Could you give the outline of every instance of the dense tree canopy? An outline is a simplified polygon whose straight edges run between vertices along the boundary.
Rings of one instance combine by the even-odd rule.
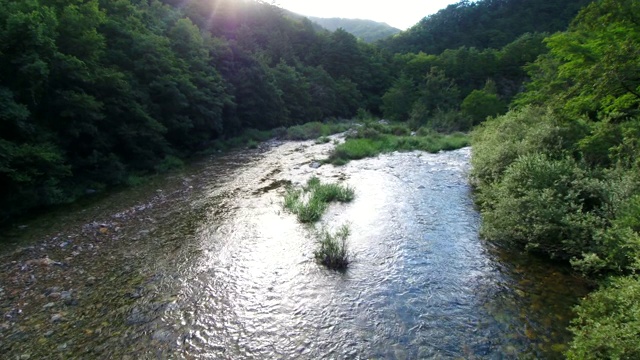
[[[574,0],[566,1],[544,0],[489,0],[475,1],[463,0],[424,18],[418,23],[406,31],[388,39],[381,40],[380,45],[385,48],[395,53],[416,52],[424,52],[430,54],[438,54],[447,49],[454,49],[462,46],[473,47],[480,49],[492,48],[496,49],[504,46],[526,33],[535,33],[552,32],[564,30],[569,22],[573,19],[581,8],[588,4],[592,0]]]
[[[547,51],[542,41],[544,34],[527,32],[541,29],[516,26],[521,0],[464,2],[433,16],[429,23],[455,15],[458,22],[447,21],[427,31],[432,35],[415,40],[426,46],[440,30],[463,41],[443,40],[447,44],[433,54],[401,52],[393,55],[384,48],[364,43],[342,29],[331,32],[319,28],[309,21],[260,0],[147,0],[0,0],[0,222],[29,209],[71,201],[87,192],[129,182],[131,176],[143,175],[164,167],[162,163],[200,151],[217,140],[233,136],[249,128],[264,130],[331,118],[350,118],[360,110],[416,125],[427,125],[439,131],[468,130],[472,125],[505,110],[503,105],[519,92],[528,75],[521,67]],[[478,14],[492,19],[498,13],[512,26],[508,41],[490,43],[504,47],[488,48],[465,34],[459,23],[476,23]],[[525,6],[570,14],[580,1],[551,5],[539,0]],[[563,16],[553,16],[554,26],[561,27]],[[490,94],[483,90],[488,81],[496,86]],[[411,37],[420,24],[399,38]],[[624,54],[607,53],[601,56],[620,57]],[[627,76],[622,84],[635,81]]]
[[[317,32],[308,21],[285,16],[277,7],[262,2],[221,0],[166,1],[102,0],[0,0],[0,207],[0,222],[29,208],[70,201],[88,190],[126,182],[129,174],[150,172],[166,157],[186,155],[207,146],[212,140],[236,134],[246,128],[266,129],[332,117],[351,117],[361,105],[376,112],[389,81],[384,58],[374,49],[358,42],[354,36],[345,32]]]

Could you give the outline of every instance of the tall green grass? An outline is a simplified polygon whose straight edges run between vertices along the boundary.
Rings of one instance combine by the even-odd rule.
[[[348,266],[350,262],[350,257],[347,245],[347,239],[350,234],[350,230],[348,225],[343,225],[333,234],[324,228],[318,235],[319,248],[314,253],[315,259],[321,264],[331,269],[338,270],[345,270]]]
[[[353,189],[347,186],[343,186],[336,184],[322,184],[317,177],[312,177],[302,189],[289,188],[285,195],[283,207],[296,215],[301,223],[312,223],[318,221],[322,216],[327,207],[329,202],[349,202],[354,199],[355,193]]]
[[[359,129],[358,133],[353,137],[348,138],[345,142],[336,146],[327,161],[335,165],[342,165],[346,163],[350,160],[355,160],[395,151],[405,151],[420,150],[432,153],[445,150],[455,150],[469,145],[470,141],[468,135],[461,133],[448,134],[428,133],[421,136],[419,132],[412,136],[399,136],[382,133],[375,129],[369,128]]]

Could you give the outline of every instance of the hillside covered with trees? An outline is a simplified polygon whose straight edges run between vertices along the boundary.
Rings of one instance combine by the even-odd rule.
[[[390,82],[386,61],[376,48],[364,44],[345,31],[317,32],[310,21],[293,19],[274,6],[255,1],[207,0],[182,1],[84,0],[53,1],[47,0],[0,0],[0,188],[0,222],[34,208],[69,202],[87,192],[130,182],[131,176],[153,172],[174,160],[207,148],[213,140],[229,137],[249,128],[269,129],[333,117],[350,118],[359,107],[377,109],[380,103],[380,97]]]
[[[476,48],[480,50],[490,48],[498,49],[510,43],[525,33],[549,33],[565,30],[567,25],[576,15],[580,9],[591,2],[591,0],[553,1],[545,0],[489,0],[475,1],[463,0],[425,18],[406,31],[393,37],[380,41],[380,46],[394,53],[423,52],[430,54],[438,54],[447,49],[455,49],[463,46]]]
[[[359,19],[327,18],[309,17],[310,20],[328,30],[333,31],[341,28],[357,37],[357,38],[369,43],[386,38],[401,32],[401,30],[393,27],[385,23],[382,23],[370,20]]]

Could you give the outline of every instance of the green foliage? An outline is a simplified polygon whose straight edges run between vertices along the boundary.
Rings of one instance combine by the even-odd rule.
[[[590,0],[576,0],[559,2],[550,0],[529,0],[524,7],[520,1],[506,1],[482,0],[480,1],[463,1],[450,5],[434,14],[424,18],[411,28],[395,36],[379,42],[381,46],[395,53],[402,53],[423,51],[432,54],[438,54],[447,49],[458,48],[462,46],[473,47],[480,49],[491,48],[499,48],[515,40],[524,33],[543,32],[551,33],[564,30],[567,25],[583,6],[589,4]]]
[[[319,232],[318,237],[319,249],[314,252],[314,256],[318,262],[330,269],[337,270],[345,270],[351,262],[348,249],[347,242],[350,232],[348,225],[343,225],[333,234],[326,229]]]
[[[288,128],[286,133],[285,138],[289,140],[307,140],[316,139],[320,137],[325,137],[337,133],[345,132],[351,126],[346,123],[330,123],[310,122],[302,125],[293,126]]]
[[[605,122],[595,126],[585,123],[563,121],[551,112],[534,107],[527,107],[486,122],[473,132],[472,178],[477,188],[477,202],[481,205],[483,216],[482,234],[490,239],[570,260],[574,267],[586,273],[606,271],[625,272],[634,271],[637,265],[635,259],[640,253],[637,232],[633,227],[620,225],[618,219],[624,214],[633,213],[633,205],[626,205],[640,189],[636,170],[620,166],[603,170],[602,166],[616,163],[612,151],[621,140],[614,140],[608,134],[612,125]]]
[[[349,202],[353,200],[355,196],[355,192],[352,188],[343,186],[336,184],[322,184],[318,178],[314,176],[308,180],[307,185],[300,189],[289,188],[285,194],[283,206],[292,213],[297,215],[298,220],[303,223],[311,223],[319,220],[330,202]]]
[[[163,160],[163,161],[156,165],[155,170],[160,173],[164,173],[177,169],[184,167],[184,162],[179,158],[175,156],[171,155],[167,155]]]
[[[344,165],[350,160],[355,160],[395,151],[404,151],[421,150],[434,153],[443,150],[452,150],[461,148],[469,145],[469,139],[466,134],[458,133],[444,135],[428,130],[421,130],[413,136],[409,135],[409,129],[405,126],[397,124],[388,125],[372,122],[361,127],[354,133],[349,135],[345,141],[334,148],[327,161],[335,165]]]
[[[527,68],[533,78],[526,92],[518,97],[510,113],[484,122],[473,133],[472,178],[476,186],[478,203],[483,217],[482,235],[491,240],[567,260],[577,270],[602,280],[606,285],[583,300],[576,310],[578,316],[570,327],[575,336],[567,355],[569,359],[634,359],[640,355],[637,339],[640,335],[639,317],[640,283],[636,275],[640,269],[640,170],[638,159],[640,128],[638,86],[638,56],[640,6],[634,1],[595,1],[582,11],[566,32],[556,34],[545,40],[550,51]],[[630,275],[624,278],[606,276]]]
[[[595,359],[636,359],[640,357],[640,309],[640,279],[635,276],[612,279],[601,289],[591,294],[576,307],[577,317],[573,322],[571,329],[574,334],[574,339],[567,354],[568,359],[582,360]]]
[[[640,50],[640,7],[636,1],[630,0],[618,1],[595,1],[582,11],[573,23],[568,31],[556,34],[546,40],[551,56],[540,58],[530,70],[534,80],[528,87],[530,91],[523,96],[522,102],[531,101],[544,101],[575,116],[586,115],[594,119],[600,113],[608,114],[619,113],[631,114],[636,112],[640,103],[640,81],[636,75],[639,64],[637,55]]]
[[[409,115],[409,123],[415,128],[426,125],[435,114],[449,113],[457,107],[459,102],[459,89],[453,80],[446,77],[445,72],[433,66],[425,77],[424,82],[419,87],[419,93],[415,102],[414,102]],[[452,126],[457,128],[459,126]]]
[[[518,111],[512,111],[503,116],[489,120],[474,130],[472,134],[473,152],[472,163],[473,167],[471,175],[475,182],[481,185],[492,183],[499,180],[508,166],[521,156],[533,154],[542,151],[552,158],[562,157],[564,151],[571,147],[571,136],[579,134],[582,130],[579,124],[566,124],[550,111],[537,107],[527,107]]]
[[[391,88],[382,96],[382,110],[385,118],[388,118],[395,121],[404,121],[408,120],[410,110],[417,98],[416,86],[412,80],[406,74],[402,74],[395,82]]]
[[[481,232],[484,237],[505,244],[510,244],[530,250],[545,253],[551,256],[566,259],[582,255],[584,251],[591,250],[595,232],[607,224],[601,213],[602,199],[602,183],[595,179],[591,179],[588,173],[570,158],[554,160],[542,154],[534,153],[519,157],[507,167],[499,182],[494,183],[482,192],[483,210],[483,224]]]
[[[455,110],[445,110],[437,109],[431,116],[427,117],[425,122],[422,124],[411,124],[415,127],[423,127],[431,129],[433,131],[441,133],[466,132],[472,128],[472,118],[463,112]]]
[[[0,205],[3,210],[0,222],[34,208],[69,201],[83,194],[86,187],[101,188],[128,183],[129,175],[165,171],[179,163],[175,160],[213,148],[221,150],[236,146],[256,147],[265,137],[255,132],[334,117],[352,117],[358,108],[377,111],[382,93],[389,83],[387,58],[369,45],[357,42],[350,34],[317,32],[308,21],[286,17],[278,8],[265,2],[238,2],[215,0],[172,1],[94,0],[81,1],[71,0],[2,0],[0,16],[0,137],[3,149]],[[331,133],[323,125],[316,137]]]
[[[473,125],[477,125],[484,121],[488,117],[494,116],[502,114],[506,111],[506,105],[498,97],[495,93],[491,93],[484,90],[474,90],[462,101],[461,108],[462,112],[466,114],[471,118]]]

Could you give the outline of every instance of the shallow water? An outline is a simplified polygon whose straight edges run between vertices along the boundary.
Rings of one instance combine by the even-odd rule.
[[[26,229],[15,229],[6,236],[23,245],[5,248],[1,258],[0,293],[0,352],[13,357],[85,358],[304,359],[331,358],[448,358],[462,359],[557,358],[569,338],[565,330],[572,306],[585,291],[584,285],[565,269],[489,246],[478,237],[480,218],[474,207],[467,179],[470,153],[469,148],[440,154],[396,153],[349,163],[341,168],[325,165],[313,170],[308,162],[325,157],[332,144],[295,143],[272,143],[261,150],[239,152],[203,161],[177,175],[161,179],[148,186],[115,194],[90,206],[32,221]],[[316,228],[334,229],[345,223],[351,228],[349,243],[354,262],[344,274],[324,269],[314,261],[314,229],[302,225],[281,207],[285,184],[301,185],[314,174],[326,182],[339,182],[354,187],[357,196],[352,203],[332,205]],[[47,255],[52,263],[39,261]]]

